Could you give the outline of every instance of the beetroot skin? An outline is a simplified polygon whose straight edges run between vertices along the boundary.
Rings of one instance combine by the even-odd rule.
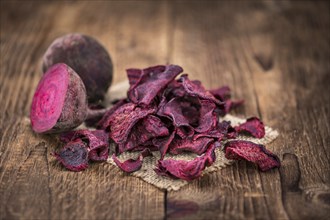
[[[30,117],[33,130],[38,133],[55,133],[70,130],[81,124],[87,117],[87,112],[88,108],[87,106],[86,91],[83,83],[79,76],[68,65],[61,63],[53,66],[44,74],[38,85],[32,101]]]
[[[54,40],[45,53],[43,57],[43,71],[46,72],[48,68],[58,63],[65,63],[78,73],[82,80],[86,88],[89,103],[95,103],[103,99],[112,81],[113,71],[113,65],[110,56],[104,47],[95,39],[89,36],[76,33],[65,35]]]
[[[87,119],[93,119],[104,115],[107,109],[103,109],[93,110],[89,109],[87,99],[85,87],[81,79],[75,71],[64,63],[60,63],[51,67],[43,76],[38,85],[32,101],[30,117],[33,130],[37,133],[56,133],[68,131],[80,125]]]

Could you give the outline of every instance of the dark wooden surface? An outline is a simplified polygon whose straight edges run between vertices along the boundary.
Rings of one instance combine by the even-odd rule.
[[[202,2],[186,1],[116,1],[110,2],[94,1],[7,1],[1,0],[0,50],[1,54],[0,71],[0,219],[171,219],[175,218],[192,219],[330,219],[330,149],[329,121],[330,101],[330,32],[329,3],[325,1],[209,1]],[[235,115],[244,117],[258,115],[268,125],[278,129],[280,137],[267,147],[279,155],[282,162],[282,168],[261,174],[252,164],[241,162],[195,181],[176,192],[164,192],[136,178],[128,176],[109,164],[93,164],[87,171],[76,173],[66,171],[49,155],[59,146],[53,137],[34,134],[30,129],[28,117],[32,95],[41,75],[41,57],[54,38],[70,32],[80,32],[94,36],[102,42],[111,53],[115,66],[114,83],[125,80],[125,67],[143,67],[170,62],[181,65],[192,78],[199,79],[209,88],[227,84],[233,89],[234,97],[246,99],[245,107],[235,111]]]

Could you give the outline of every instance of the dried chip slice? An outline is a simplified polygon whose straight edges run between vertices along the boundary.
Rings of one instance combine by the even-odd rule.
[[[257,138],[263,138],[265,135],[265,128],[263,123],[259,118],[255,117],[251,117],[246,120],[246,122],[234,127],[237,132],[242,133],[247,133]]]
[[[273,168],[278,167],[280,167],[280,161],[278,157],[274,154],[266,149],[263,145],[259,145],[249,141],[238,140],[234,140],[234,141],[227,142],[225,145],[225,155],[227,159],[238,160],[243,159],[250,162],[257,164],[261,171],[266,171]]]

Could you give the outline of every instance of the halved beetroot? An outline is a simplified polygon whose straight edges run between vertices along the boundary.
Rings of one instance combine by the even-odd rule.
[[[72,68],[63,63],[59,63],[51,67],[43,76],[38,85],[33,98],[31,108],[30,117],[33,130],[38,133],[54,133],[70,130],[81,124],[87,117],[87,105],[86,90],[82,81]]]

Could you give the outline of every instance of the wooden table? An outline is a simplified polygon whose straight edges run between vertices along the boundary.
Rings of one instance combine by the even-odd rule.
[[[330,57],[329,43],[330,33],[329,3],[325,1],[209,1],[205,2],[185,1],[117,1],[110,2],[92,1],[19,1],[15,2],[1,0],[1,19],[0,130],[0,219],[170,219],[174,218],[195,219],[330,219],[329,117]],[[78,173],[68,172],[58,164],[50,154],[58,147],[53,136],[37,135],[31,131],[28,117],[32,95],[41,76],[41,57],[50,43],[57,37],[70,32],[79,32],[91,35],[100,40],[111,53],[115,68],[114,83],[126,80],[125,68],[134,67],[141,68],[157,64],[172,63],[181,65],[192,78],[202,80],[208,89],[227,84],[231,87],[235,98],[245,98],[245,106],[232,113],[240,117],[259,116],[266,124],[280,131],[278,139],[267,147],[280,156],[282,167],[265,173],[258,171],[254,165],[242,162],[203,177],[176,192],[165,192],[137,178],[125,175],[118,168],[106,163],[91,165],[88,170]]]

